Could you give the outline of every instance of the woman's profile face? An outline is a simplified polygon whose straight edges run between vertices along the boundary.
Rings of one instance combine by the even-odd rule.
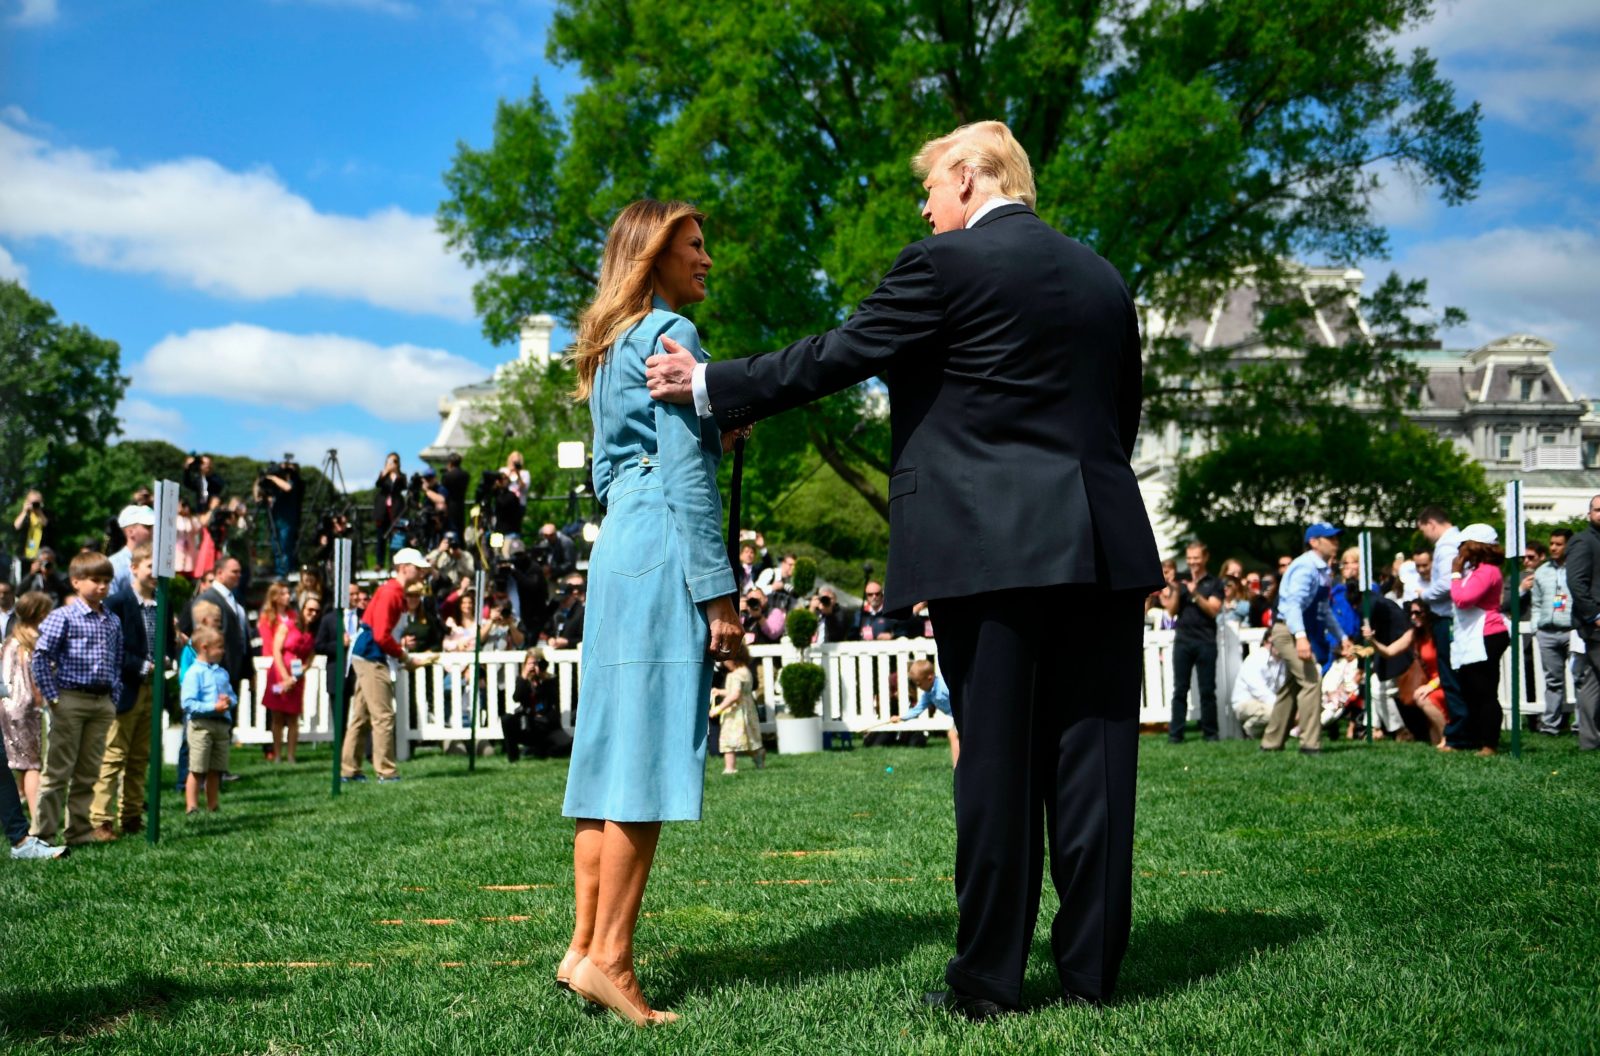
[[[692,219],[686,219],[679,223],[671,241],[656,262],[654,271],[657,291],[674,309],[704,300],[706,296],[706,277],[712,265],[711,258],[705,253],[703,236],[699,223]]]

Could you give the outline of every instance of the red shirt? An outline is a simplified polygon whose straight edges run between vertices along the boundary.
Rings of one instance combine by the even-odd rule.
[[[406,610],[404,586],[398,578],[392,578],[378,588],[369,602],[362,617],[362,623],[370,628],[374,642],[383,653],[398,659],[404,656],[404,649],[393,636],[393,631],[401,616]]]

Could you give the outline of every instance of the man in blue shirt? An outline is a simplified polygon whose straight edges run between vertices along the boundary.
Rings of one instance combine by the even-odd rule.
[[[1312,644],[1325,630],[1338,643],[1341,654],[1348,655],[1352,644],[1334,618],[1330,606],[1331,584],[1331,560],[1337,552],[1340,528],[1320,521],[1310,526],[1304,534],[1307,550],[1289,564],[1280,582],[1278,605],[1269,634],[1269,643],[1287,669],[1261,742],[1261,751],[1281,751],[1289,732],[1291,715],[1299,725],[1300,753],[1311,755],[1320,754],[1321,719],[1321,670]]]
[[[1429,608],[1433,616],[1432,635],[1436,651],[1440,685],[1446,696],[1446,713],[1445,744],[1466,744],[1469,739],[1467,732],[1468,714],[1455,669],[1451,662],[1451,649],[1454,607],[1450,591],[1455,559],[1462,540],[1460,530],[1454,527],[1447,513],[1439,505],[1422,508],[1418,516],[1418,530],[1433,547],[1430,577],[1422,586],[1419,597]]]

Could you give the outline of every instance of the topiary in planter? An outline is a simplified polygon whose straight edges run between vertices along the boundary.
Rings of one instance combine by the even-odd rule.
[[[808,608],[794,608],[788,614],[786,620],[786,633],[796,649],[803,651],[809,647],[815,635],[819,622],[818,616]]]
[[[814,559],[807,557],[797,557],[792,578],[794,597],[799,598],[804,598],[810,594],[816,585],[817,573],[817,565]]]
[[[783,666],[779,673],[779,679],[788,713],[791,718],[810,718],[815,716],[817,707],[825,685],[825,671],[818,665],[806,662],[794,662]]]

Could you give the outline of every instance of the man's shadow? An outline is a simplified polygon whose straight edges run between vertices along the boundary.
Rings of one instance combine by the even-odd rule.
[[[830,921],[775,944],[759,942],[688,949],[662,959],[666,978],[659,999],[661,1007],[671,1007],[689,992],[710,990],[746,982],[765,985],[875,967],[904,960],[912,951],[924,945],[947,946],[953,941],[956,924],[955,912],[907,914],[880,910],[870,910]]]
[[[1146,920],[1135,925],[1115,998],[1119,1002],[1149,1000],[1229,971],[1257,954],[1292,945],[1328,927],[1321,917],[1302,913],[1225,912],[1213,909],[1192,909],[1179,920]]]
[[[141,974],[119,982],[74,987],[53,985],[41,990],[18,989],[0,997],[0,1040],[34,1041],[53,1040],[71,1044],[114,1032],[135,1016],[159,1019],[169,1018],[188,1005],[198,1002],[261,997],[281,988],[281,984],[266,981],[211,978],[203,982],[151,974]]]

